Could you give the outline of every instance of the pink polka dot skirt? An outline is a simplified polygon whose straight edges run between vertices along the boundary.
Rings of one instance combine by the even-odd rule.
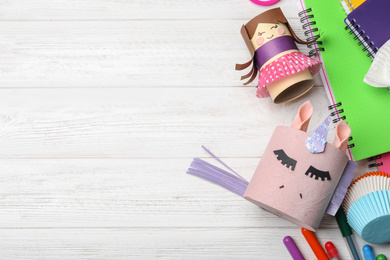
[[[308,68],[311,74],[314,75],[321,69],[321,63],[299,52],[293,52],[278,58],[264,67],[259,74],[259,82],[256,95],[260,98],[268,97],[269,94],[265,86],[282,78],[287,77]]]

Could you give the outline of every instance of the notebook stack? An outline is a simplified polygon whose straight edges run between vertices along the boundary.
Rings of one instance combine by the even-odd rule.
[[[383,172],[376,171],[365,174],[354,181],[349,188],[342,207],[346,213],[349,225],[366,241],[372,243],[385,243],[390,242],[390,175],[384,172],[390,173],[390,136],[388,132],[390,125],[390,93],[387,87],[380,88],[371,86],[365,83],[364,79],[378,51],[390,39],[390,0],[344,0],[340,2],[344,8],[345,12],[336,1],[299,0],[298,4],[302,10],[299,14],[306,30],[305,34],[313,38],[321,36],[311,48],[317,52],[318,59],[324,64],[320,73],[330,102],[329,109],[334,110],[333,114],[337,117],[334,121],[345,120],[351,128],[352,137],[349,143],[349,154],[355,161],[367,158],[371,159],[369,167],[376,167]]]
[[[367,0],[347,16],[336,0],[333,5],[331,1],[299,0],[299,4],[302,10],[299,14],[306,30],[305,34],[313,38],[318,36],[321,31],[321,38],[311,47],[318,52],[318,59],[324,64],[320,73],[331,104],[330,109],[334,109],[335,121],[343,119],[350,125],[352,132],[352,138],[349,143],[349,155],[355,161],[379,155],[390,151],[390,137],[387,130],[390,126],[390,95],[387,88],[375,88],[367,84],[363,80],[372,63],[372,59],[366,55],[368,51],[373,57],[385,39],[390,38],[390,27],[388,26],[390,17],[387,13],[390,8],[390,0]],[[350,31],[346,30],[344,21],[349,24]]]

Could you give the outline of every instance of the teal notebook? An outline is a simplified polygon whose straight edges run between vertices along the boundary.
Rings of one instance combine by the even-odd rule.
[[[344,20],[346,15],[340,6],[338,0],[321,1],[317,0],[299,0],[298,3],[302,9],[299,15],[304,23],[303,28],[308,30],[304,34],[313,37],[320,33],[319,43],[312,47],[320,51],[318,57],[324,66],[320,73],[327,93],[332,105],[330,108],[335,109],[338,119],[343,119],[348,123],[352,130],[349,153],[352,160],[359,160],[390,151],[390,136],[389,132],[390,124],[390,94],[387,88],[374,88],[363,82],[364,77],[371,65],[371,60],[353,38],[353,34],[349,34],[349,30],[345,30]]]

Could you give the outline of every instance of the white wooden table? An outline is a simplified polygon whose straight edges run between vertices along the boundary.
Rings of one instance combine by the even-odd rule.
[[[276,125],[290,125],[300,103],[310,99],[316,109],[309,132],[327,115],[328,100],[318,77],[314,90],[296,102],[276,106],[268,99],[255,98],[255,87],[242,87],[239,78],[242,73],[234,71],[235,62],[246,62],[249,56],[239,32],[241,25],[267,8],[255,5],[248,0],[151,1],[147,0],[0,0],[0,230],[0,259],[148,259],[155,258],[178,259],[291,259],[282,242],[284,235],[292,236],[307,259],[313,259],[314,255],[296,226],[262,210],[229,192],[185,173],[193,157],[209,157],[199,146],[205,145],[249,180]],[[343,259],[350,259],[334,218],[325,216],[317,235],[321,242],[332,241],[338,248]],[[280,6],[299,36],[303,36],[294,0],[283,0],[275,6]],[[375,246],[376,252],[390,255],[389,245]],[[358,172],[365,173],[367,162],[362,161]]]

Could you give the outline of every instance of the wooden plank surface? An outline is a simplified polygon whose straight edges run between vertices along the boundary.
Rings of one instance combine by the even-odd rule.
[[[159,21],[164,20],[226,20],[249,19],[255,16],[267,8],[255,5],[249,1],[235,0],[227,0],[223,2],[216,0],[201,0],[189,3],[186,1],[171,0],[163,1],[141,0],[126,0],[122,1],[114,0],[49,0],[37,0],[31,1],[25,0],[21,0],[17,2],[10,0],[1,0],[0,3],[3,7],[0,11],[0,20],[14,21],[27,20],[34,20],[38,21],[45,20],[69,20],[73,21],[94,20],[155,20]],[[282,7],[286,16],[292,19],[298,14],[296,2],[288,0],[277,4],[268,8],[278,7]]]
[[[9,229],[1,231],[3,235],[0,239],[0,249],[2,253],[2,259],[131,259],[153,259],[157,258],[172,259],[292,259],[286,250],[281,250],[280,243],[273,243],[277,238],[281,238],[287,234],[293,236],[305,259],[314,259],[314,255],[298,229],[271,229],[256,227],[258,228],[188,228],[177,229],[167,228],[121,228],[97,229],[93,228],[83,229],[21,229],[17,230]],[[339,231],[334,229],[323,229],[318,232],[320,242],[325,244],[326,238],[340,244],[344,243],[340,237]],[[350,259],[346,246],[340,246],[339,252],[342,259]],[[376,245],[377,252],[382,252],[387,250],[384,245]]]
[[[294,225],[259,208],[230,192],[185,173],[191,161],[190,158],[135,158],[127,159],[2,159],[0,166],[2,177],[0,184],[0,207],[2,211],[0,218],[0,228],[51,228],[124,227],[151,228],[168,227],[172,228],[195,227],[219,228],[228,227],[236,228],[241,227],[294,228]],[[258,164],[259,158],[225,158],[226,162],[249,180]],[[321,224],[321,228],[336,228],[336,222],[328,215]]]
[[[250,56],[239,33],[240,28],[246,20],[215,20],[205,21],[201,20],[165,21],[47,21],[0,21],[1,48],[0,57],[0,87],[33,87],[37,88],[68,87],[86,88],[97,87],[119,87],[123,88],[158,87],[216,87],[241,86],[240,77],[247,73],[234,70],[235,64],[247,62]],[[304,36],[299,21],[295,20],[291,22],[298,34]],[[308,54],[308,47],[300,45],[302,51]],[[316,84],[321,85],[320,77],[316,76]],[[250,85],[255,86],[255,82]]]
[[[257,157],[261,156],[276,125],[281,124],[291,124],[296,112],[302,101],[276,106],[269,100],[260,101],[255,97],[254,88],[140,88],[88,89],[38,88],[36,89],[2,89],[0,97],[0,109],[2,132],[0,136],[0,158],[73,158],[98,157],[102,158],[125,157],[189,157],[205,155],[199,147],[206,144],[222,157]],[[313,130],[327,114],[327,102],[323,89],[317,88],[303,99],[311,99],[318,112],[310,126]],[[278,116],[284,114],[283,119]]]
[[[315,111],[309,131],[313,131],[328,113],[328,102],[319,77],[315,77],[316,87],[301,99],[287,104],[275,105],[268,99],[255,98],[255,83],[243,88],[239,79],[241,73],[233,70],[235,62],[246,62],[249,56],[239,32],[241,25],[257,14],[269,8],[280,6],[299,36],[304,38],[295,1],[283,0],[273,7],[260,7],[246,0],[153,1],[131,0],[51,0],[21,1],[0,0],[0,231],[0,259],[290,259],[281,241],[285,235],[293,236],[307,260],[315,257],[296,226],[265,211],[227,191],[185,173],[193,157],[200,157],[215,163],[199,146],[205,145],[246,178],[250,179],[276,125],[290,125],[298,107],[306,100],[312,101]],[[349,259],[348,252],[333,217],[325,215],[317,234],[321,242],[332,241],[337,245],[342,259]],[[375,245],[376,252],[390,255],[390,249],[388,245]],[[368,171],[367,161],[360,161],[357,175]],[[307,53],[307,47],[300,45],[300,49]],[[359,247],[365,243],[358,237]],[[333,140],[333,128],[328,139]]]

